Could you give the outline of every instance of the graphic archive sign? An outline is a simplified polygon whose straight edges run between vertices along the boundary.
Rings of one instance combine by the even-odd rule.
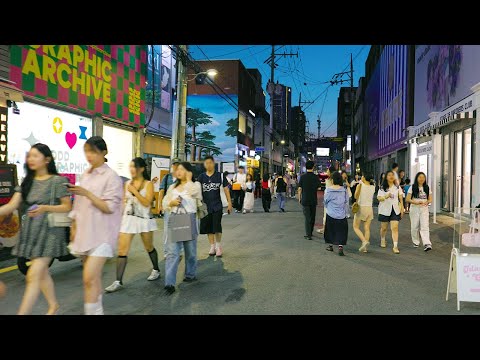
[[[146,46],[138,45],[12,45],[11,50],[11,65],[10,79],[29,96],[45,100],[85,111],[92,115],[100,114],[128,125],[144,127],[145,121]]]

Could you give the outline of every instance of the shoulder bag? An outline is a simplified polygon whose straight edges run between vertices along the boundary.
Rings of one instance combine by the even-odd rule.
[[[197,201],[197,217],[200,219],[202,219],[208,215],[208,210],[206,204],[201,200],[197,198],[196,203]]]
[[[62,213],[50,212],[47,214],[47,218],[49,227],[70,227],[71,225],[72,220],[68,217],[69,212]],[[51,206],[55,206],[55,190],[56,186],[55,181],[57,179],[54,179],[51,190],[50,205]]]
[[[234,184],[233,182],[232,189],[233,191],[237,191],[242,190],[242,188],[241,184],[237,182],[237,175],[235,175],[234,180]]]
[[[222,207],[228,207],[228,202],[223,185],[224,180],[224,176],[225,175],[221,174],[221,180],[220,191],[220,195],[222,203]]]
[[[352,209],[351,210],[353,214],[356,214],[359,210],[359,206],[358,201],[356,198],[355,201],[352,206]],[[360,187],[359,196],[360,198],[361,189]],[[361,185],[356,185],[359,186],[363,186]],[[355,195],[354,193],[353,195]]]

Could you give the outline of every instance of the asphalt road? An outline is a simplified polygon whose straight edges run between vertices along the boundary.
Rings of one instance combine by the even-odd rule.
[[[139,238],[134,241],[124,279],[125,288],[119,292],[104,295],[104,308],[107,315],[140,314],[144,315],[157,314],[459,314],[456,310],[455,295],[446,303],[445,298],[449,260],[453,231],[448,217],[440,215],[438,225],[430,225],[433,249],[430,253],[412,247],[409,233],[410,229],[408,215],[401,221],[400,255],[392,254],[391,238],[387,237],[389,248],[379,248],[379,223],[375,220],[372,224],[372,236],[369,254],[357,252],[360,243],[353,232],[349,219],[349,240],[345,250],[345,258],[326,251],[323,239],[317,234],[312,242],[304,239],[303,215],[297,201],[287,200],[287,213],[262,213],[260,200],[256,200],[256,212],[252,214],[233,214],[224,218],[224,258],[208,257],[208,242],[205,236],[200,236],[198,244],[198,282],[182,284],[184,261],[180,265],[177,292],[170,296],[164,295],[163,278],[152,283],[146,280],[151,268],[150,260],[144,251]],[[51,269],[61,307],[59,315],[77,315],[83,312],[83,292],[81,278],[81,264],[79,260],[61,263],[55,262]],[[0,274],[0,278],[8,287],[7,295],[0,302],[0,314],[15,314],[24,290],[24,277],[17,271]],[[104,286],[108,286],[115,278],[115,260],[111,259],[104,268]],[[480,314],[480,303],[462,303],[462,314]],[[44,314],[48,308],[42,296],[34,309],[34,314]],[[155,238],[157,249],[162,253],[162,231],[158,231]],[[316,223],[321,223],[322,213],[319,208]],[[161,266],[163,275],[164,262],[162,258]],[[276,210],[276,200],[271,209]]]

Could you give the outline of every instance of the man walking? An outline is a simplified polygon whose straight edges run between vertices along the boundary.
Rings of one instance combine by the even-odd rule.
[[[233,183],[232,187],[234,195],[234,205],[236,214],[242,212],[245,195],[246,185],[246,178],[245,169],[242,165],[238,169],[238,173],[234,176]]]
[[[305,219],[305,230],[306,234],[304,237],[309,240],[312,240],[314,226],[315,224],[317,201],[317,192],[320,188],[321,184],[319,178],[313,173],[314,163],[313,161],[307,161],[306,165],[307,173],[301,176],[299,183],[298,195],[298,199],[303,208]]]
[[[200,226],[200,234],[207,234],[210,245],[209,255],[214,256],[221,257],[223,253],[221,245],[222,231],[222,222],[223,208],[220,191],[222,186],[228,203],[228,213],[232,213],[232,206],[230,194],[228,186],[228,179],[219,172],[215,170],[215,162],[213,156],[207,156],[204,160],[204,166],[206,171],[199,176],[197,181],[201,183],[203,200],[207,207],[208,215],[201,219]]]
[[[164,176],[159,187],[159,195],[158,199],[159,207],[159,211],[160,215],[163,211],[162,203],[165,196],[167,192],[169,187],[176,181],[175,174],[178,166],[182,161],[178,158],[173,158],[171,162],[171,172]],[[164,214],[164,226],[163,235],[164,241],[164,259],[166,259],[166,255],[167,234],[168,214],[166,211]]]
[[[285,212],[286,193],[287,189],[287,182],[285,177],[279,175],[275,182],[275,184],[277,195],[279,210],[279,212]]]

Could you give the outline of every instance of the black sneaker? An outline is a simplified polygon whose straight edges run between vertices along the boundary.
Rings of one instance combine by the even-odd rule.
[[[345,256],[344,251],[343,253],[343,248],[339,248],[338,255],[341,256]]]
[[[282,208],[281,211],[284,212],[285,212],[285,209]]]
[[[197,278],[195,277],[192,278],[186,277],[182,280],[185,282],[192,282],[197,280]]]
[[[333,247],[334,246],[330,245],[325,249],[328,251],[334,252],[333,251]]]
[[[164,287],[166,294],[169,295],[173,294],[175,291],[175,286],[171,285],[169,285]]]
[[[425,245],[424,247],[424,251],[427,252],[431,250],[432,250],[432,246],[430,245]]]

